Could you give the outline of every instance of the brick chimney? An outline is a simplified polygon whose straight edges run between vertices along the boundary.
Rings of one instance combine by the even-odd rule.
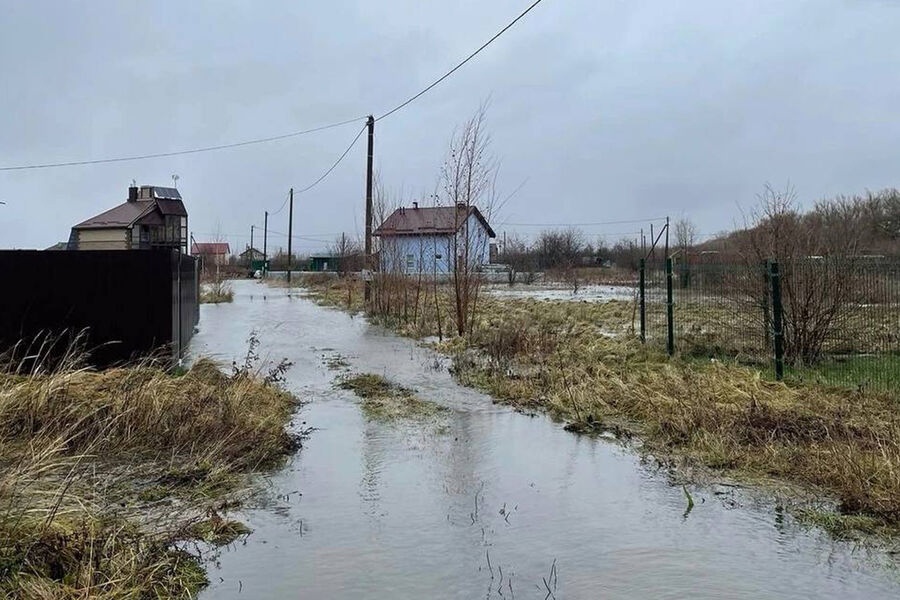
[[[418,202],[414,201],[413,204],[413,208],[414,210],[418,209]]]
[[[135,184],[129,187],[128,200],[130,202],[135,202],[138,198],[138,188]]]

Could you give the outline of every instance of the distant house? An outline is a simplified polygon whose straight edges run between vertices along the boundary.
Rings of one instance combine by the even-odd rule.
[[[200,258],[202,268],[206,269],[211,266],[222,266],[228,264],[228,259],[231,253],[229,244],[224,242],[199,243],[193,242],[191,248],[191,255]]]
[[[419,208],[418,203],[414,202],[411,208],[402,207],[396,210],[372,233],[381,239],[379,258],[381,271],[399,273],[424,273],[445,274],[453,272],[461,261],[467,261],[471,269],[489,263],[489,240],[497,236],[477,207],[460,204],[455,206]]]
[[[67,246],[69,250],[116,250],[166,248],[187,252],[188,215],[178,189],[158,186],[130,186],[126,202],[75,225],[72,229]]]
[[[264,259],[264,255],[263,252],[255,248],[248,247],[247,249],[239,254],[239,259],[242,264],[249,264],[253,261],[260,261]]]

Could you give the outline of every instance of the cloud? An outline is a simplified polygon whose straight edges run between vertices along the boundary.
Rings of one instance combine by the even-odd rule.
[[[805,203],[829,195],[897,185],[900,83],[894,75],[900,52],[892,40],[900,15],[896,3],[829,0],[796,2],[619,2],[545,2],[477,59],[408,108],[377,124],[376,161],[387,186],[416,193],[432,190],[450,133],[489,96],[492,146],[502,163],[501,193],[527,180],[501,218],[513,222],[587,222],[673,215],[693,217],[703,233],[731,227],[765,182],[793,181]],[[4,165],[168,151],[275,134],[388,109],[419,90],[488,38],[526,5],[519,1],[436,3],[407,0],[389,3],[337,0],[328,3],[170,2],[136,5],[113,2],[10,5],[0,26],[0,66],[6,90],[0,98],[0,156]],[[222,152],[132,163],[0,174],[0,246],[42,247],[67,238],[71,225],[123,200],[129,181],[166,185],[177,172],[195,232],[212,232],[218,223],[236,248],[247,244],[251,222],[261,226],[263,210],[276,210],[289,187],[302,188],[329,167],[357,132],[349,126],[310,136]],[[361,231],[364,185],[364,147],[361,143],[322,185],[297,199],[295,221],[299,233],[322,235]]]

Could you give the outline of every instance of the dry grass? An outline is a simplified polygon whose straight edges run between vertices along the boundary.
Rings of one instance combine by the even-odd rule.
[[[180,377],[151,362],[97,373],[82,367],[76,352],[49,370],[41,360],[30,361],[31,371],[20,373],[23,363],[7,362],[0,374],[0,596],[37,598],[123,598],[192,597],[207,581],[198,559],[179,548],[179,541],[202,539],[212,542],[225,541],[236,528],[219,515],[247,492],[250,472],[275,463],[295,448],[298,441],[284,430],[297,402],[275,385],[284,367],[271,374],[260,373],[252,365],[253,344],[247,362],[226,376],[209,360],[201,360]]]
[[[828,518],[833,530],[863,530],[900,529],[900,402],[886,394],[856,392],[813,385],[788,385],[767,380],[759,370],[713,360],[668,359],[661,350],[639,344],[630,333],[633,310],[629,302],[579,303],[484,298],[472,336],[445,340],[438,349],[454,356],[454,372],[461,382],[486,390],[501,402],[531,410],[544,410],[569,423],[569,429],[585,432],[611,430],[619,433],[640,435],[648,452],[678,457],[751,480],[778,480],[807,487],[837,501],[839,513]],[[345,291],[335,285],[315,291],[323,302],[339,305]],[[433,327],[416,324],[415,335],[434,334]],[[410,334],[401,323],[397,330]]]
[[[417,418],[433,416],[446,411],[446,409],[434,403],[421,400],[411,390],[395,384],[376,374],[360,374],[343,378],[338,381],[338,386],[344,389],[352,391],[362,399],[361,405],[363,410],[369,417],[384,420]]]
[[[200,298],[200,303],[210,303],[214,304],[225,303],[233,302],[233,290],[231,284],[226,280],[220,280],[202,284]]]

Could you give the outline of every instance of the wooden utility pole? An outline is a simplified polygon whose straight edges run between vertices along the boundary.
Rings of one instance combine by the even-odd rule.
[[[264,276],[267,269],[267,231],[268,211],[265,211],[264,224],[263,254],[263,266],[262,270]]]
[[[373,200],[372,196],[373,192],[373,165],[374,143],[374,126],[375,122],[374,117],[370,115],[367,120],[368,136],[366,187],[365,232],[365,268],[370,271],[373,270],[372,246],[372,238]],[[371,298],[371,281],[367,279],[364,285],[364,299],[367,305]]]
[[[289,201],[289,216],[288,239],[287,241],[288,245],[287,272],[287,282],[290,286],[291,280],[292,256],[292,231],[293,209],[293,188],[290,188]]]
[[[250,253],[249,251],[250,259],[249,257],[251,268],[252,266],[253,257],[254,237],[254,230],[255,226],[251,225],[250,248]]]

